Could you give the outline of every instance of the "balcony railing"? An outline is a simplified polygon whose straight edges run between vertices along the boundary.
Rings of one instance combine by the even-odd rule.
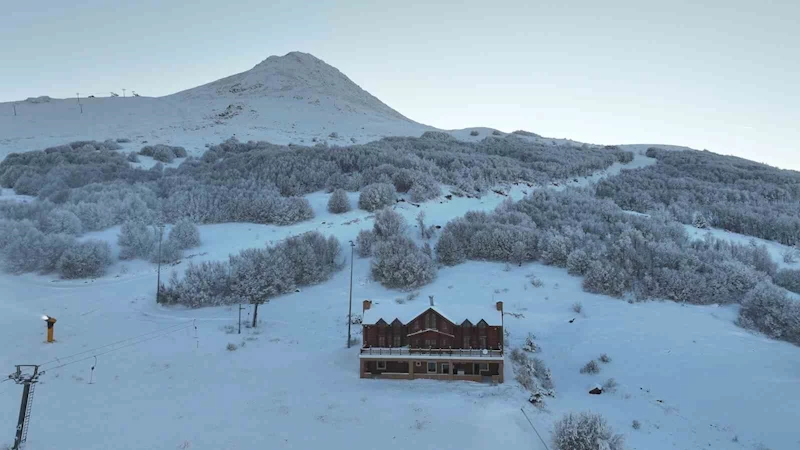
[[[473,358],[490,357],[495,358],[504,356],[502,349],[454,349],[412,348],[404,347],[390,348],[369,347],[360,349],[361,355],[380,356],[411,356],[415,355],[426,356],[440,356]]]

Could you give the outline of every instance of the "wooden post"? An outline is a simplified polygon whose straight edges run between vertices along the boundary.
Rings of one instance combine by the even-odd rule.
[[[414,369],[416,362],[417,361],[409,360],[409,367],[408,371],[409,379],[414,379]]]

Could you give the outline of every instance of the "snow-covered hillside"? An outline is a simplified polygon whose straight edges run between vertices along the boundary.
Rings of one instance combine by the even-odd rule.
[[[361,380],[358,376],[357,347],[345,348],[349,272],[343,269],[328,282],[270,300],[259,312],[260,327],[235,334],[237,311],[234,306],[191,310],[155,306],[155,265],[142,261],[118,261],[103,278],[87,281],[60,281],[52,277],[0,275],[2,341],[16,343],[0,352],[0,365],[7,367],[20,362],[49,363],[37,389],[27,449],[108,449],[248,449],[267,441],[275,448],[372,448],[381,441],[395,448],[471,448],[490,445],[508,449],[544,449],[519,408],[524,408],[546,440],[556,419],[566,412],[590,410],[605,415],[617,432],[625,434],[629,449],[752,449],[761,444],[773,449],[794,449],[799,436],[791,430],[798,417],[789,399],[800,396],[796,371],[800,358],[795,346],[755,335],[733,325],[736,307],[684,306],[669,302],[632,303],[583,292],[578,279],[557,268],[535,264],[507,268],[503,264],[474,262],[441,270],[436,281],[414,293],[387,290],[369,278],[369,260],[356,257],[354,271],[354,311],[359,312],[360,300],[367,298],[416,310],[424,307],[430,294],[445,311],[503,300],[506,304],[510,347],[520,347],[527,333],[534,333],[542,350],[537,354],[552,369],[556,394],[541,411],[527,404],[527,394],[514,380],[513,364],[506,364],[506,383],[496,386],[467,382]],[[358,210],[336,216],[325,212],[328,194],[317,193],[307,196],[315,212],[314,220],[291,226],[248,224],[202,225],[200,229],[203,243],[178,265],[163,271],[182,270],[189,261],[223,260],[231,253],[315,229],[346,242],[373,224],[371,214]],[[423,209],[429,224],[441,224],[470,210],[491,210],[508,197],[493,193],[481,199],[457,198],[427,202],[418,207],[400,202],[395,209],[410,222]],[[10,443],[21,388],[11,383],[0,384],[0,423],[9,425],[4,440]],[[580,366],[606,352],[611,358],[598,375],[579,374]],[[45,344],[41,314],[56,316],[56,345]],[[620,384],[616,392],[595,397],[587,392],[612,377]],[[86,234],[87,238],[115,239],[117,228]],[[507,194],[519,200],[530,188],[516,186]],[[544,284],[534,288],[528,276],[533,272]],[[582,303],[582,313],[574,313],[573,303]],[[638,431],[630,426],[634,419],[642,424]],[[252,318],[248,306],[243,320]],[[636,158],[635,167],[648,160]]]
[[[38,99],[0,104],[0,158],[11,152],[35,150],[73,140],[130,138],[139,146],[144,143],[174,143],[184,146],[193,154],[200,154],[205,144],[214,143],[235,136],[241,140],[267,140],[274,143],[312,144],[312,140],[341,144],[362,143],[386,136],[418,136],[432,128],[410,120],[365,91],[338,70],[310,54],[293,52],[281,57],[271,56],[248,71],[161,98],[135,97],[101,97],[76,99]]]

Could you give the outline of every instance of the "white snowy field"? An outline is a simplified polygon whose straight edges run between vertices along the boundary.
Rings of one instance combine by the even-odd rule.
[[[281,448],[374,448],[381,444],[399,448],[469,448],[484,446],[513,449],[543,448],[519,408],[524,408],[547,440],[554,421],[570,410],[603,413],[617,432],[625,434],[629,449],[751,449],[761,445],[771,449],[792,449],[800,446],[799,413],[792,399],[800,398],[800,350],[791,344],[770,340],[735,326],[736,306],[683,306],[669,302],[634,303],[582,292],[579,279],[560,269],[536,264],[508,268],[504,264],[473,262],[440,270],[436,280],[403,306],[421,312],[430,294],[444,311],[504,300],[511,348],[520,346],[527,333],[534,332],[542,351],[538,354],[552,370],[557,393],[542,411],[527,404],[527,395],[514,379],[513,364],[506,364],[506,383],[498,386],[468,382],[363,380],[358,377],[358,348],[346,348],[349,272],[347,266],[326,283],[273,299],[260,309],[258,329],[243,328],[241,336],[223,328],[236,325],[236,306],[190,310],[155,305],[155,265],[142,261],[115,262],[103,279],[62,282],[51,277],[0,275],[0,365],[10,372],[15,364],[47,364],[35,395],[27,449],[248,449],[266,446]],[[175,267],[162,270],[165,279],[171,270],[182,272],[189,261],[224,260],[228,254],[312,230],[339,237],[349,258],[348,241],[373,224],[369,213],[358,210],[335,216],[325,211],[328,194],[316,193],[308,196],[317,217],[289,228],[246,223],[199,226],[203,243]],[[399,202],[395,207],[409,222],[409,233],[416,233],[413,218],[424,209],[427,224],[441,225],[471,209],[493,209],[507,197],[493,193],[481,199],[441,198],[419,206]],[[360,314],[361,300],[369,298],[379,304],[408,298],[409,293],[386,289],[369,278],[369,260],[355,257],[353,311]],[[7,381],[0,384],[1,443],[12,443],[21,387]],[[579,374],[580,367],[605,352],[613,359],[596,375]],[[620,385],[616,393],[593,396],[587,391],[613,376]],[[56,317],[56,344],[46,344],[43,313]],[[85,235],[115,241],[117,228]],[[514,185],[506,191],[517,200],[532,188]],[[571,184],[584,184],[620,170],[617,164],[604,173]],[[654,162],[638,154],[628,168]],[[545,284],[533,288],[527,276],[534,272]],[[572,304],[582,303],[582,314],[573,313]],[[640,431],[630,427],[634,419],[642,423]],[[239,349],[226,351],[229,342]]]

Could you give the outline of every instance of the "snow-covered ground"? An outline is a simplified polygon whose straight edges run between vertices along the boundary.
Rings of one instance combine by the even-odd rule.
[[[616,430],[626,435],[630,449],[749,449],[761,444],[773,449],[797,448],[800,434],[793,428],[800,416],[791,399],[800,397],[800,352],[797,347],[749,333],[735,326],[736,307],[684,306],[669,302],[632,303],[583,292],[579,280],[563,270],[534,263],[520,267],[474,262],[440,270],[436,281],[422,289],[402,307],[422,311],[430,294],[445,312],[504,300],[511,347],[519,347],[528,332],[536,333],[541,357],[552,370],[557,393],[541,411],[527,404],[527,395],[514,380],[513,364],[506,364],[506,384],[495,386],[469,382],[363,380],[358,377],[358,349],[345,347],[349,272],[341,270],[329,282],[274,299],[260,310],[261,324],[238,335],[223,328],[236,325],[237,308],[225,307],[190,310],[155,305],[155,265],[142,261],[117,262],[102,279],[63,282],[50,277],[0,275],[0,341],[7,343],[0,352],[0,365],[11,371],[14,364],[50,362],[35,395],[27,449],[221,449],[247,449],[266,444],[279,448],[372,448],[385,444],[397,448],[470,448],[485,446],[514,449],[543,448],[519,408],[525,409],[546,440],[554,422],[566,412],[591,410],[605,415]],[[325,211],[328,194],[317,193],[307,196],[317,214],[313,220],[289,227],[248,224],[201,225],[202,244],[177,266],[161,272],[183,271],[188,261],[221,260],[240,249],[259,246],[313,229],[336,236],[345,244],[373,222],[369,214],[359,210],[334,216]],[[443,198],[417,206],[399,202],[395,208],[409,220],[409,233],[416,234],[413,219],[423,209],[428,224],[441,225],[471,209],[492,209],[508,197],[494,193],[481,199]],[[354,310],[360,312],[361,299],[389,302],[408,298],[410,293],[387,290],[369,278],[369,260],[355,257]],[[7,424],[5,442],[12,441],[21,387],[9,382],[0,384],[0,424]],[[580,375],[579,368],[604,352],[612,358],[599,375]],[[613,376],[620,385],[616,393],[593,396],[587,390]],[[42,313],[56,317],[56,344],[45,344]],[[506,193],[516,200],[532,189],[513,185]],[[115,241],[117,228],[85,235]],[[535,289],[526,275],[535,273],[545,285]],[[637,156],[632,167],[652,163],[651,159]],[[584,306],[581,315],[571,309],[576,301]],[[642,423],[640,431],[631,429],[633,419]],[[225,350],[228,343],[237,344],[237,351]]]

